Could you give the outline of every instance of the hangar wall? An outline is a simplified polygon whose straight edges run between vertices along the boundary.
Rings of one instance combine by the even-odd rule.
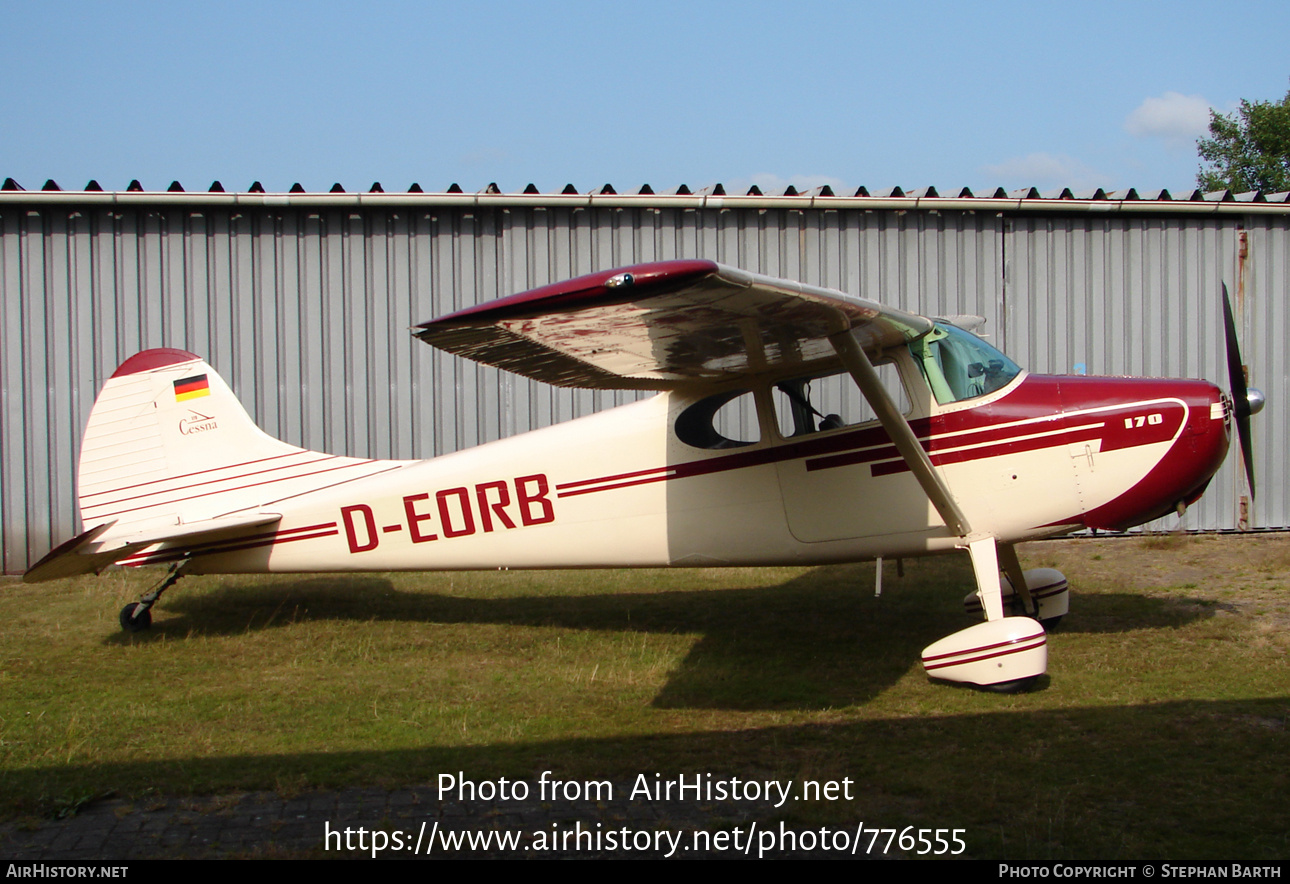
[[[444,312],[593,270],[667,258],[704,257],[763,273],[833,287],[926,314],[976,313],[987,317],[986,335],[1031,371],[1208,377],[1226,387],[1218,291],[1224,281],[1238,294],[1251,382],[1268,394],[1268,409],[1255,419],[1259,494],[1247,513],[1251,528],[1289,528],[1288,479],[1277,455],[1287,439],[1286,362],[1290,205],[1080,203],[1055,200],[644,197],[438,195],[88,194],[0,193],[0,447],[0,518],[4,573],[16,573],[77,531],[73,477],[81,433],[98,387],[126,357],[149,347],[176,346],[203,355],[220,371],[264,430],[298,446],[356,456],[423,459],[626,402],[632,393],[558,390],[438,353],[411,337],[409,326]],[[1229,460],[1206,498],[1181,520],[1187,529],[1220,530],[1238,527],[1243,481]]]

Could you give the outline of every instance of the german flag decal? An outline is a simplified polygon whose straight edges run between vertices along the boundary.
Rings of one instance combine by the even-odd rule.
[[[181,402],[211,395],[206,373],[174,381],[174,392],[176,401]]]

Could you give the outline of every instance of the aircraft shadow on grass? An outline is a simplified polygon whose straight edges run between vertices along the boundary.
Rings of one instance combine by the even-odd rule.
[[[432,624],[496,624],[576,630],[699,635],[652,702],[658,708],[765,709],[819,709],[865,703],[890,687],[916,665],[922,647],[971,620],[959,604],[963,592],[973,584],[967,562],[951,556],[915,561],[906,578],[888,579],[882,599],[874,599],[872,564],[814,568],[777,586],[739,587],[734,571],[731,589],[684,591],[607,591],[603,594],[478,597],[401,590],[388,578],[363,576],[257,579],[221,578],[216,590],[176,592],[165,600],[152,631],[136,637],[115,633],[104,640],[112,643],[237,634],[285,627],[303,621],[348,620],[358,629],[376,620]],[[1059,628],[1061,634],[1175,627],[1213,614],[1195,599],[1146,597],[1127,592],[1076,596],[1073,612]],[[617,573],[614,582],[630,587],[632,580]]]
[[[444,800],[434,790],[440,773],[461,771],[475,780],[503,776],[533,780],[546,769],[565,780],[615,780],[615,797],[598,811],[561,810],[565,820],[619,819],[635,802],[628,794],[637,773],[695,771],[749,778],[850,777],[855,799],[813,811],[805,807],[683,801],[656,805],[652,826],[685,827],[670,815],[681,812],[693,826],[736,825],[725,820],[828,824],[849,829],[862,819],[868,830],[911,818],[928,827],[963,826],[971,857],[1046,860],[1093,856],[1138,859],[1167,855],[1176,860],[1239,856],[1243,860],[1283,859],[1290,845],[1290,803],[1283,800],[1290,781],[1285,760],[1290,699],[1275,697],[1243,700],[1188,700],[1148,704],[937,715],[771,726],[745,730],[614,736],[471,745],[158,758],[146,756],[94,764],[54,764],[7,772],[5,782],[12,804],[33,813],[48,811],[50,796],[115,791],[146,795],[158,787],[176,794],[227,794],[278,783],[279,798],[266,805],[267,814],[286,803],[284,829],[305,824],[321,838],[325,822],[372,826],[388,812],[385,786],[349,791],[343,815],[309,786],[381,779],[374,771],[395,770],[415,794],[405,828],[448,812],[467,825],[529,828],[484,803]],[[972,795],[973,800],[956,812],[947,811],[945,796]]]

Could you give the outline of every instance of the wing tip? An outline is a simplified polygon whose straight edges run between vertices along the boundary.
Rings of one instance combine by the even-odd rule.
[[[109,521],[98,525],[60,544],[49,552],[23,574],[22,579],[24,583],[37,583],[69,576],[88,573],[96,568],[96,561],[91,557],[79,554],[78,550],[101,535],[113,525],[115,521]]]

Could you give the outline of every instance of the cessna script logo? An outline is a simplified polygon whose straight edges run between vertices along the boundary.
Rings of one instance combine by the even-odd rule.
[[[181,434],[190,435],[207,432],[217,429],[218,425],[214,416],[204,415],[190,409],[190,416],[179,421],[178,427]]]

